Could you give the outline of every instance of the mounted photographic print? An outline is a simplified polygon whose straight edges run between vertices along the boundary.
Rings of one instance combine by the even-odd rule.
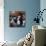
[[[25,11],[10,11],[9,16],[9,26],[12,27],[25,27],[26,19]]]

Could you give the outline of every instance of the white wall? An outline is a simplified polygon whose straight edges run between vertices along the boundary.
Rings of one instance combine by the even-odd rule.
[[[4,10],[3,6],[4,6],[3,0],[0,0],[0,42],[3,42],[4,40]]]

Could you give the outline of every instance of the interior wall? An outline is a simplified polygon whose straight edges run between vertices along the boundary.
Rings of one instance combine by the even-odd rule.
[[[3,0],[0,0],[0,42],[3,42],[4,40],[4,10],[3,5],[4,7]]]
[[[40,0],[40,10],[43,11],[41,10],[46,9],[46,0]],[[43,21],[44,22],[40,21],[40,25],[41,25],[46,27],[46,11],[45,11],[42,16],[43,17]],[[46,33],[45,35],[45,44],[46,42]]]
[[[40,0],[40,7],[41,11],[44,9],[46,9],[46,0]],[[43,21],[44,22],[40,21],[40,25],[42,25],[46,27],[46,11],[44,11],[42,17],[43,17]]]
[[[35,22],[32,20],[37,16],[36,13],[37,12],[40,10],[40,0],[4,0],[4,39],[8,41],[15,41],[15,42],[19,40],[21,38],[25,37],[26,34],[30,31],[31,31],[32,27],[32,25],[35,25]],[[24,10],[26,13],[26,26],[25,27],[21,27],[17,28],[18,27],[10,28],[9,25],[9,11],[13,11],[11,10]]]

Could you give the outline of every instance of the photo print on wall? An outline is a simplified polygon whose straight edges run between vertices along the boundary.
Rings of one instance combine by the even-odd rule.
[[[26,18],[25,11],[10,11],[9,16],[9,26],[12,27],[25,27],[26,22]]]

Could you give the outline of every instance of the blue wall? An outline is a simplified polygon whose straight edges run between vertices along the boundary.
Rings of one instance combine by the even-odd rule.
[[[40,10],[43,11],[41,10],[46,9],[46,0],[41,0],[40,3]],[[46,28],[46,12],[45,10],[42,16],[43,17],[43,21],[44,22],[40,21],[40,25],[45,26]],[[46,40],[46,36],[45,34],[45,38]],[[46,41],[45,39],[45,43],[46,45]]]
[[[42,17],[43,17],[43,21],[44,22],[40,21],[40,25],[45,26],[46,28],[46,11],[44,11]],[[43,11],[41,10],[46,9],[46,0],[41,0],[40,3],[40,10]]]
[[[39,12],[40,6],[40,0],[4,0],[4,32],[5,38],[4,36],[5,40],[10,41],[17,41],[21,38],[25,36],[30,30],[31,32],[32,25],[35,23],[33,21],[34,17],[38,16],[34,13],[38,10]],[[18,28],[16,27],[14,28],[10,28],[9,25],[9,11],[16,10],[20,9],[18,10],[24,10],[26,13],[26,26],[24,27],[19,28],[21,27]]]

